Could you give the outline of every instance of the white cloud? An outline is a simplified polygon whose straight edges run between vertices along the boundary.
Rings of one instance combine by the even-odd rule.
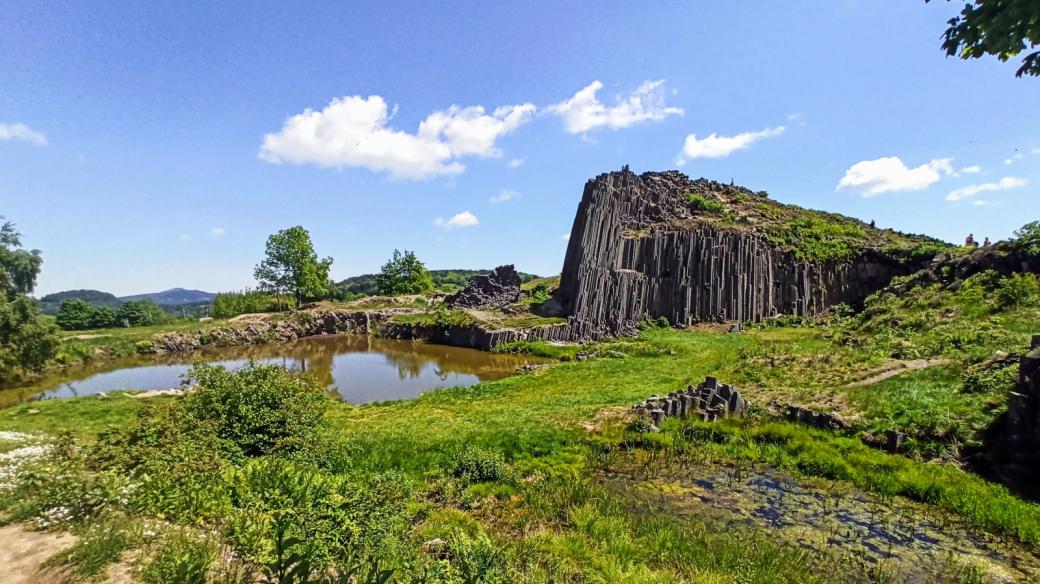
[[[1022,159],[1024,157],[1022,153],[1018,153],[1004,160],[1004,165],[1010,165],[1017,161]]]
[[[22,141],[38,147],[47,145],[48,141],[44,133],[34,130],[25,124],[19,123],[8,124],[0,123],[0,142],[5,141]]]
[[[953,175],[957,176],[961,174],[975,174],[981,172],[982,168],[978,165],[973,165],[961,168],[958,172]]]
[[[1040,148],[1033,148],[1031,152],[1035,155],[1040,155]]]
[[[686,164],[687,159],[706,158],[718,158],[725,157],[736,151],[748,148],[753,143],[762,139],[780,136],[786,131],[786,126],[778,126],[773,128],[769,128],[756,132],[743,132],[733,136],[720,136],[714,133],[702,139],[698,139],[695,134],[691,134],[686,137],[682,150],[676,162],[680,165]]]
[[[948,201],[959,201],[970,198],[980,193],[999,191],[1025,186],[1028,181],[1024,179],[1013,177],[1003,177],[999,181],[994,182],[971,185],[951,191],[945,198]]]
[[[524,158],[513,158],[506,164],[510,168],[516,168],[524,164],[525,160]]]
[[[950,176],[957,174],[952,165],[952,158],[934,159],[927,163],[910,169],[897,157],[884,157],[877,159],[858,162],[847,170],[835,190],[854,190],[866,198],[887,192],[916,191],[924,189],[940,180],[941,173]]]
[[[498,195],[493,196],[489,198],[489,202],[494,203],[503,203],[518,197],[521,195],[518,192],[505,189],[502,189]]]
[[[211,230],[211,235],[214,237],[221,237],[225,235],[225,231],[223,228],[219,227],[213,227]]]
[[[434,224],[436,226],[450,229],[453,228],[463,228],[475,226],[479,223],[478,218],[467,210],[459,213],[447,220],[440,218],[435,219]]]
[[[790,122],[795,123],[802,127],[806,125],[804,113],[796,112],[794,113],[788,114],[784,117]]]
[[[497,140],[532,118],[536,108],[530,103],[499,107],[489,114],[480,106],[461,108],[457,106],[431,113],[419,125],[418,131],[414,134],[392,128],[388,124],[397,111],[389,112],[386,101],[376,94],[365,98],[357,95],[333,99],[321,112],[308,109],[287,119],[280,132],[265,134],[259,158],[275,164],[313,164],[325,167],[362,167],[403,179],[423,179],[441,175],[453,175],[463,172],[465,167],[457,158],[468,156],[486,158],[502,156],[502,152],[495,145]]]
[[[665,80],[646,81],[626,98],[618,95],[615,105],[608,107],[598,100],[596,93],[603,88],[603,83],[597,80],[577,92],[574,96],[562,102],[548,106],[547,110],[562,118],[567,133],[580,134],[592,129],[605,126],[615,130],[628,127],[638,123],[649,121],[660,121],[671,115],[683,115],[683,108],[665,106]]]

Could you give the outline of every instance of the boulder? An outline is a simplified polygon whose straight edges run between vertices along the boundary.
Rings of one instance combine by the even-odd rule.
[[[498,266],[489,274],[476,276],[461,290],[445,299],[446,304],[454,308],[499,308],[517,302],[520,298],[521,279],[513,265]]]

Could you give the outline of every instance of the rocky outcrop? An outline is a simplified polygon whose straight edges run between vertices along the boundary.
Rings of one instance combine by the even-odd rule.
[[[542,326],[528,329],[491,329],[478,324],[463,326],[441,327],[434,325],[397,323],[389,322],[381,326],[379,335],[384,338],[421,340],[429,343],[489,350],[499,345],[511,342],[540,340],[550,342],[564,342],[571,338],[570,326],[565,323]]]
[[[636,175],[627,170],[602,175],[587,183],[572,228],[560,283],[555,298],[562,314],[569,316],[574,340],[594,339],[606,335],[631,333],[641,320],[665,316],[672,325],[684,326],[703,321],[755,321],[781,314],[812,315],[838,303],[858,304],[868,295],[888,285],[894,276],[906,275],[921,267],[897,261],[868,250],[848,261],[837,263],[815,263],[798,260],[795,255],[774,245],[753,231],[720,227],[715,223],[700,221],[688,198],[688,193],[710,193],[721,188],[743,198],[760,196],[750,191],[701,179],[693,181],[677,171]]]
[[[653,396],[633,407],[634,413],[638,416],[648,416],[655,426],[659,426],[667,417],[684,418],[690,417],[706,421],[714,421],[725,416],[734,416],[741,417],[745,415],[748,405],[737,390],[728,384],[720,384],[715,377],[707,376],[705,381],[695,387],[691,385],[682,391],[672,393],[665,397]]]
[[[1012,470],[1027,469],[1036,476],[1040,476],[1040,418],[1040,335],[1033,335],[1031,352],[1020,359],[1019,370],[1019,379],[1015,390],[1009,393],[1007,413],[1003,439],[1003,452],[1008,455],[1008,461]]]
[[[170,333],[155,338],[138,348],[140,353],[157,354],[197,350],[209,346],[242,346],[257,345],[272,342],[282,342],[315,335],[348,333],[367,334],[376,330],[395,314],[401,312],[400,308],[380,311],[353,311],[315,310],[296,313],[283,318],[267,318],[225,327]]]
[[[887,290],[896,293],[902,293],[918,286],[925,286],[937,283],[948,289],[956,290],[966,280],[972,276],[985,271],[991,271],[1002,276],[1008,276],[1015,273],[1040,273],[1040,258],[1021,251],[1011,242],[998,242],[998,243],[960,254],[945,253],[938,256],[925,268],[910,277],[892,285]]]
[[[521,278],[512,264],[497,267],[489,274],[478,275],[472,278],[463,289],[445,299],[447,305],[454,308],[497,308],[517,302],[520,298],[521,292]]]

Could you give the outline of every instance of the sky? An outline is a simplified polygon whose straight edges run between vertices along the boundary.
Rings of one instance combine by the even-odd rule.
[[[268,235],[296,224],[309,229],[319,255],[334,257],[333,279],[377,271],[395,249],[412,249],[431,268],[487,268],[506,263],[543,275],[559,273],[582,185],[596,175],[629,165],[635,172],[674,170],[763,190],[779,201],[851,215],[883,226],[959,242],[969,233],[998,240],[1040,215],[1040,78],[1014,78],[1017,61],[948,59],[940,49],[941,35],[959,3],[867,0],[763,2],[349,2],[311,3],[207,2],[0,2],[0,213],[16,223],[28,246],[42,250],[44,262],[36,294],[89,287],[124,295],[179,287],[218,291],[250,287]]]

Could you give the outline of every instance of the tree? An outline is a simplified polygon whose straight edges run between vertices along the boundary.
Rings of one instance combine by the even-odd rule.
[[[56,322],[59,327],[65,330],[82,330],[92,328],[95,321],[95,307],[83,300],[79,299],[67,299],[61,302],[59,311],[56,317]]]
[[[960,14],[948,21],[949,27],[943,35],[942,49],[950,56],[958,56],[962,59],[973,59],[988,55],[996,56],[1000,61],[1005,62],[1026,50],[1036,48],[1040,43],[1040,0],[976,0],[966,4]],[[1025,75],[1040,76],[1040,51],[1033,51],[1025,56],[1016,74],[1016,78]]]
[[[11,379],[23,371],[38,371],[57,353],[59,342],[54,325],[40,321],[37,302],[28,296],[35,287],[36,279],[42,264],[42,256],[38,250],[22,249],[21,238],[13,223],[6,221],[0,215],[0,381]]]
[[[277,294],[291,294],[296,300],[298,305],[305,299],[313,299],[327,297],[331,291],[329,272],[333,261],[331,257],[319,260],[315,251],[308,231],[301,226],[296,226],[278,232],[268,238],[266,246],[266,257],[255,269],[254,274],[262,290]]]
[[[392,258],[384,265],[376,279],[380,294],[391,296],[403,294],[419,294],[432,292],[434,287],[432,276],[423,263],[415,256],[414,252],[406,250],[402,252],[395,249]]]
[[[133,300],[123,303],[116,314],[116,318],[117,322],[123,323],[127,326],[147,326],[164,322],[167,318],[165,313],[151,298],[146,298],[141,300]]]

